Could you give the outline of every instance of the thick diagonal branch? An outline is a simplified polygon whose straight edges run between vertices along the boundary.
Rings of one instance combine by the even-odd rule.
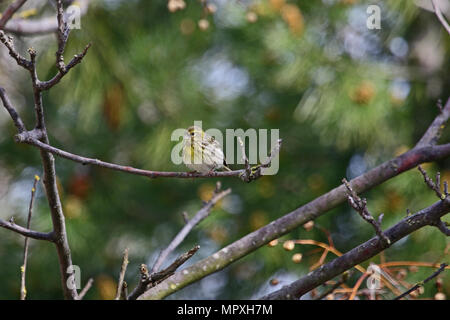
[[[133,300],[139,297],[144,292],[151,282],[157,282],[162,281],[162,275],[166,278],[175,272],[177,268],[194,254],[199,249],[199,245],[195,247],[188,252],[182,255],[170,266],[163,271],[159,272],[158,271],[167,258],[180,244],[194,227],[197,225],[209,215],[214,205],[231,192],[231,189],[227,189],[221,192],[221,184],[218,182],[212,198],[196,213],[192,219],[186,221],[186,224],[165,249],[161,251],[151,271],[151,276],[148,275],[147,267],[141,267],[141,281],[129,296],[128,299]]]
[[[17,0],[15,1],[7,7],[7,8],[3,13],[0,20],[0,29],[3,29],[6,24],[12,17],[14,13],[22,7],[27,0]]]
[[[167,178],[202,178],[225,177],[229,177],[233,176],[238,177],[245,169],[230,171],[213,171],[208,173],[188,172],[177,172],[157,171],[145,170],[129,166],[125,166],[111,163],[96,159],[80,156],[54,147],[37,139],[31,135],[30,136],[29,131],[16,135],[16,141],[18,142],[30,144],[55,155],[85,165],[94,165],[109,169],[152,178],[164,177]]]
[[[433,191],[434,191],[437,196],[439,199],[443,199],[446,197],[445,194],[442,193],[440,187],[440,173],[438,172],[436,176],[436,182],[435,182],[431,179],[423,168],[419,165],[418,168],[424,179],[425,184]]]
[[[358,246],[341,256],[315,270],[302,278],[280,289],[261,298],[269,300],[274,299],[297,299],[307,292],[347,270],[373,257],[385,249],[385,247],[379,237],[375,237]],[[385,231],[386,236],[394,243],[422,227],[432,224],[450,211],[450,202],[447,198],[445,201],[440,201],[423,210],[411,216],[404,219],[392,227]]]
[[[26,129],[24,124],[14,107],[12,105],[4,89],[5,88],[0,87],[0,98],[6,110],[7,110],[11,117],[13,122],[17,129],[19,133],[24,132]]]
[[[193,218],[189,220],[181,230],[171,242],[166,249],[162,250],[160,254],[152,269],[152,273],[158,271],[170,253],[172,253],[181,243],[193,228],[208,216],[215,204],[228,194],[231,193],[231,189],[227,189],[223,191],[220,191],[220,188],[217,188],[212,198],[197,212]]]

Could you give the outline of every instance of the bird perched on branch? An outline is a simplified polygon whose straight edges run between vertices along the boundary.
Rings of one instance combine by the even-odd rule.
[[[229,171],[232,171],[228,167],[221,147],[218,141],[214,137],[207,135],[200,127],[192,126],[187,129],[183,139],[183,144],[182,153],[183,163],[190,169],[202,173],[210,173],[216,170],[223,168]]]

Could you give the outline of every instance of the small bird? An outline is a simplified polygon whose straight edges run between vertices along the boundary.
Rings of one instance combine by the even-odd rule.
[[[221,147],[218,141],[216,141],[214,137],[207,135],[200,127],[192,126],[187,129],[183,139],[183,147],[182,151],[183,163],[190,169],[200,173],[210,173],[216,170],[223,168],[229,171],[232,171],[228,167]]]

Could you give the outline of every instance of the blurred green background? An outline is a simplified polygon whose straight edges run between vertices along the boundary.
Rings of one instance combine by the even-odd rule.
[[[186,167],[173,165],[169,157],[176,142],[169,141],[172,130],[193,125],[194,120],[203,120],[203,128],[279,129],[283,143],[278,174],[246,184],[235,178],[221,179],[222,185],[233,190],[189,236],[168,260],[198,244],[202,247],[186,265],[191,264],[337,186],[343,177],[350,179],[413,147],[438,112],[436,100],[446,101],[450,91],[450,38],[431,11],[429,1],[324,0],[320,1],[245,0],[187,1],[184,9],[176,10],[165,1],[140,1],[100,0],[90,2],[88,11],[81,19],[81,30],[72,30],[65,56],[67,61],[90,41],[93,45],[84,60],[55,87],[43,96],[51,144],[73,153],[150,170],[185,171]],[[125,279],[132,289],[138,281],[138,268],[141,263],[152,265],[158,254],[183,226],[182,211],[193,215],[212,192],[216,179],[149,179],[100,168],[84,166],[57,157],[56,166],[73,260],[81,269],[82,285],[92,276],[95,282],[86,299],[109,299],[114,296],[123,250],[129,247],[130,261]],[[204,299],[236,299],[257,297],[305,275],[322,254],[314,246],[296,246],[293,251],[285,251],[280,244],[274,247],[266,246],[226,268],[174,294],[169,298]],[[14,143],[15,128],[3,107],[0,116],[0,217],[25,225],[33,177],[42,174],[39,153],[35,148]],[[384,213],[383,229],[405,217],[407,208],[414,212],[436,202],[435,195],[427,189],[418,170],[412,170],[365,193],[372,214]],[[315,220],[315,228],[307,232],[302,226],[282,239],[311,239],[328,242],[322,227],[329,231],[337,249],[344,252],[373,236],[373,229],[345,204]],[[61,299],[62,295],[56,251],[53,245],[31,239],[27,276],[28,299]],[[371,261],[449,262],[449,240],[435,228],[426,227],[409,236]],[[24,238],[2,228],[0,232],[0,299],[18,299]],[[16,65],[2,46],[0,50],[0,85],[5,87],[29,128],[33,126],[32,92],[28,74]],[[56,42],[54,35],[15,38],[16,45],[24,54],[30,45],[38,51],[38,72],[41,79],[49,79],[57,71],[54,65]],[[43,189],[39,186],[32,224],[33,229],[48,232],[51,228],[51,220]],[[381,30],[370,30],[366,27],[367,7],[372,4],[381,7]],[[450,181],[450,163],[449,159],[424,166],[432,176],[439,170],[445,180]],[[405,281],[412,283],[422,280],[432,273],[432,268],[406,269]],[[38,7],[38,16],[54,15],[54,7],[46,1],[29,2],[24,8]],[[442,292],[450,297],[450,271],[442,275]],[[438,292],[433,280],[419,298],[432,298]],[[303,260],[297,264],[292,261],[293,253],[303,253]],[[347,284],[352,287],[360,274],[356,271]],[[449,1],[441,1],[444,12],[450,13]],[[448,129],[440,142],[449,142]],[[12,1],[3,1],[0,5],[2,11]]]

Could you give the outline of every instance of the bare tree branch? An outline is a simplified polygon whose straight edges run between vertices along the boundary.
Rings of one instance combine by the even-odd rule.
[[[79,299],[75,286],[69,286],[68,281],[72,279],[72,260],[66,232],[65,219],[56,183],[55,161],[53,156],[50,152],[40,149],[41,158],[44,170],[43,181],[51,214],[53,226],[52,241],[55,243],[58,254],[63,292],[66,299]],[[0,31],[0,40],[8,49],[11,56],[16,60],[17,64],[28,70],[30,73],[33,88],[34,104],[36,119],[36,125],[34,131],[23,131],[25,127],[4,93],[4,90],[0,90],[2,101],[5,107],[13,119],[14,123],[18,129],[19,135],[26,133],[28,137],[32,137],[41,143],[49,145],[49,141],[46,129],[44,115],[44,110],[42,100],[42,91],[50,88],[57,83],[69,69],[79,63],[86,53],[88,46],[82,54],[74,57],[70,63],[51,80],[47,82],[40,82],[37,75],[35,62],[36,56],[36,51],[31,48],[28,51],[30,56],[30,60],[21,57],[14,48],[12,38],[5,35],[3,31]],[[64,24],[64,19],[58,19],[58,39],[64,43],[58,42],[57,64],[59,64],[65,47],[67,29]],[[42,235],[37,235],[27,229],[24,230],[10,224],[5,223],[4,226],[26,234],[31,234],[42,237]],[[60,18],[63,13],[63,9],[61,0],[57,0],[57,14]]]
[[[444,271],[448,265],[446,263],[442,263],[437,271],[435,272],[423,281],[418,283],[405,292],[393,299],[394,300],[399,300],[412,292],[416,290],[431,280],[436,277]]]
[[[439,172],[437,175],[436,182],[435,184],[431,178],[429,178],[429,177],[424,169],[419,165],[418,168],[419,172],[420,171],[424,178],[424,180],[427,186],[433,191],[434,191],[439,199],[444,199],[445,197],[445,195],[441,193],[440,186],[440,176]]]
[[[89,43],[80,54],[74,55],[74,56],[70,62],[66,65],[64,65],[64,62],[58,61],[58,68],[59,70],[57,74],[51,79],[47,81],[40,81],[37,85],[40,90],[47,90],[51,88],[58,83],[63,77],[65,75],[74,67],[78,64],[80,63],[87,53],[88,49],[91,47],[91,43]],[[62,59],[62,56],[61,56],[56,59]]]
[[[385,246],[378,236],[377,236],[351,250],[340,257],[324,265],[298,280],[280,289],[261,298],[269,300],[276,299],[296,299],[300,297],[305,293],[330,279],[360,263],[369,259],[384,250]],[[409,217],[405,218],[392,227],[385,231],[386,236],[394,243],[422,227],[432,224],[450,211],[450,203],[449,198],[434,204],[429,207],[424,209]]]
[[[279,139],[276,144],[271,151],[269,158],[264,163],[258,164],[252,167],[250,166],[249,161],[246,155],[245,150],[245,146],[243,142],[239,136],[238,141],[240,145],[244,162],[245,168],[239,175],[240,179],[247,183],[257,179],[263,175],[263,169],[269,167],[274,157],[277,156],[280,150],[282,142],[282,139]]]
[[[26,286],[25,282],[26,274],[27,263],[28,253],[28,244],[29,238],[25,236],[24,253],[24,259],[23,264],[21,267],[21,281],[20,298],[21,300],[25,300],[27,291],[26,290]],[[36,192],[37,184],[40,179],[39,176],[35,175],[33,186],[31,192],[31,197],[29,205],[27,224],[27,229],[31,228],[30,227],[33,208],[35,197]]]
[[[0,227],[2,227],[10,230],[20,234],[26,237],[28,237],[39,240],[46,240],[52,242],[56,241],[55,240],[55,236],[53,232],[45,233],[32,230],[20,226],[16,224],[12,221],[7,221],[0,219]]]
[[[192,256],[201,247],[197,246],[186,253],[177,258],[169,267],[162,271],[158,272],[160,268],[169,255],[176,249],[194,227],[207,217],[216,203],[231,192],[231,189],[227,189],[221,192],[221,186],[220,182],[217,182],[216,188],[212,197],[209,201],[205,203],[201,209],[197,212],[193,218],[188,220],[186,214],[185,217],[186,224],[170,243],[166,249],[162,250],[153,267],[150,276],[146,265],[141,265],[141,278],[138,285],[128,297],[129,300],[133,300],[139,297],[149,287],[165,279],[174,273],[176,269]]]
[[[7,8],[3,13],[0,20],[0,29],[2,29],[11,18],[16,11],[20,9],[27,0],[17,0],[15,1],[7,7]]]
[[[282,236],[299,226],[322,215],[347,200],[347,191],[343,184],[336,188],[259,229],[234,242],[212,255],[175,274],[166,281],[148,290],[141,298],[146,299],[160,299],[210,274],[220,270],[271,241]],[[415,167],[419,164],[445,158],[450,156],[450,144],[445,145],[429,146],[413,149],[372,169],[350,181],[355,192],[362,193],[402,173]],[[177,288],[171,288],[169,283],[178,283]]]

